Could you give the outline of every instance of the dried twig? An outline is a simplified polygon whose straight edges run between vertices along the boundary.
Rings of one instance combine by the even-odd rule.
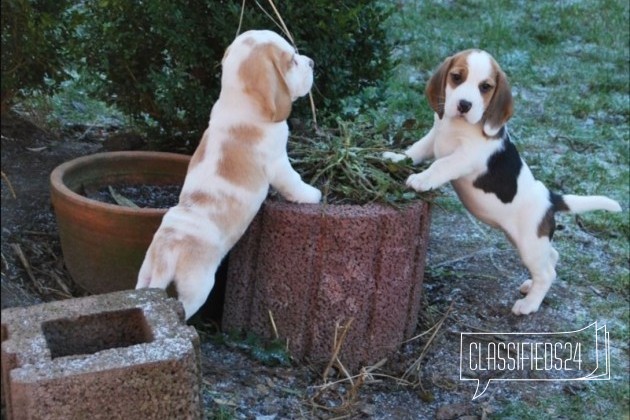
[[[277,340],[279,339],[279,335],[276,324],[275,323],[273,315],[270,309],[268,312],[270,320],[274,334],[275,339]]]
[[[37,281],[33,273],[31,266],[22,249],[20,245],[12,242],[11,246],[27,273],[29,277],[34,284],[37,284]]]
[[[47,232],[42,232],[26,230],[22,232],[22,233],[26,235],[38,236],[42,236],[57,237],[58,235],[57,233]]]
[[[269,3],[277,17],[279,21],[281,26],[280,27],[284,33],[297,50],[297,46],[295,44],[294,38],[288,29],[281,15],[278,11],[273,0],[268,0]]]
[[[4,253],[1,253],[1,256],[2,266],[4,270],[8,270],[9,268],[9,264],[4,255]]]
[[[352,317],[342,328],[337,321],[335,328],[335,333],[333,343],[333,352],[330,360],[323,373],[323,380],[326,381],[330,370],[339,360],[338,356],[342,347],[350,327],[354,320]],[[341,328],[341,335],[337,334]]]
[[[297,51],[299,51],[297,46],[292,35],[288,29],[273,0],[268,0],[270,4],[280,23],[282,31],[285,34]],[[309,91],[309,99],[311,108],[314,127],[316,128],[318,127],[317,120],[316,110],[313,96],[311,91]]]
[[[443,324],[450,314],[452,310],[454,305],[454,301],[453,301],[444,315],[433,328],[435,330],[423,348],[420,355],[416,360],[405,372],[401,378],[409,383],[408,378],[411,374],[415,372],[418,376],[421,366],[421,364],[424,358],[435,338],[437,334],[440,330]],[[421,385],[419,381],[415,383]]]
[[[2,171],[1,172],[0,170],[2,179],[6,182],[10,192],[14,199],[17,199],[17,197],[14,189],[7,175]]]
[[[432,268],[436,268],[444,266],[449,266],[455,263],[462,261],[467,260],[478,255],[496,251],[496,246],[491,246],[493,247],[488,247],[480,249],[465,255],[452,259],[441,262],[434,264],[432,264]]]
[[[118,205],[131,208],[139,208],[139,206],[133,202],[133,201],[117,192],[112,186],[108,186],[108,190],[111,196]]]
[[[72,298],[72,293],[68,286],[63,281],[59,275],[53,271],[50,271],[50,276],[54,279],[56,283],[60,288],[63,292],[65,298]]]
[[[335,326],[335,333],[333,339],[333,351],[329,362],[324,370],[322,375],[324,383],[320,386],[318,391],[310,400],[310,405],[314,408],[336,413],[341,413],[347,410],[354,401],[358,393],[358,389],[365,381],[361,378],[366,374],[362,371],[360,375],[351,376],[338,357],[347,335],[355,318],[350,318],[343,327],[337,322]],[[317,402],[325,392],[335,392],[335,385],[350,382],[351,389],[348,394],[349,398],[344,397],[344,395],[337,393],[341,401],[340,404],[332,407],[322,405]],[[340,381],[332,382],[328,382],[329,373],[334,365],[346,376]]]
[[[239,35],[241,30],[244,14],[245,4],[246,0],[243,0],[242,2],[240,16],[239,18],[239,22],[236,33],[235,38]]]

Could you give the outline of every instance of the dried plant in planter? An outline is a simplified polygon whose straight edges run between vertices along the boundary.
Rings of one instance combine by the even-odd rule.
[[[416,200],[420,198],[427,200],[431,197],[427,194],[420,195],[406,188],[405,181],[410,174],[417,172],[418,168],[414,168],[410,159],[395,163],[382,158],[382,153],[388,150],[389,143],[382,133],[378,132],[374,127],[339,121],[337,129],[314,130],[306,134],[295,134],[290,137],[288,149],[293,166],[306,182],[322,189],[324,203],[337,204],[356,204],[379,203],[398,205]]]

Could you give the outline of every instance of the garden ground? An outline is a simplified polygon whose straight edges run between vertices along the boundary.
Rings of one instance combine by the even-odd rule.
[[[255,357],[257,343],[202,330],[204,405],[209,418],[274,418],[358,416],[368,418],[458,418],[464,416],[483,417],[496,415],[565,417],[606,415],[621,418],[627,413],[628,393],[628,362],[627,325],[623,319],[627,310],[627,291],[607,283],[619,268],[609,238],[619,233],[594,234],[569,217],[562,218],[556,244],[563,257],[559,266],[559,277],[539,312],[526,318],[510,315],[511,304],[519,297],[518,286],[527,275],[514,251],[502,235],[479,224],[460,209],[454,196],[446,192],[434,208],[424,295],[417,333],[430,332],[402,346],[402,350],[382,366],[365,375],[353,396],[350,381],[330,385],[336,378],[323,382],[320,368],[295,362],[288,366],[273,366]],[[85,130],[76,130],[60,139],[20,119],[13,118],[2,123],[2,169],[6,177],[2,185],[2,307],[30,304],[38,301],[63,298],[75,291],[62,265],[56,228],[48,197],[48,176],[53,167],[65,160],[102,149],[102,136],[82,136]],[[492,382],[485,395],[474,401],[475,383],[460,380],[460,332],[551,332],[576,330],[589,325],[593,320],[606,325],[611,337],[611,380],[588,382]],[[585,273],[574,270],[572,260],[588,257],[591,274],[604,280],[591,283]],[[506,339],[498,334],[492,338],[498,342]],[[419,370],[413,364],[422,356]]]

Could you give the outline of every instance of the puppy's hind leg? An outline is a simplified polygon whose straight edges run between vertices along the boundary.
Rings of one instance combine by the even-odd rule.
[[[151,263],[149,258],[145,257],[139,272],[137,283],[134,289],[148,288],[151,281]]]
[[[177,287],[178,298],[184,307],[186,320],[196,313],[206,301],[215,283],[215,273],[218,266],[215,265],[210,267],[197,266],[182,273],[178,273],[178,277],[176,281]]]
[[[551,269],[555,269],[556,266],[559,259],[559,254],[551,245],[550,247],[550,255]],[[521,293],[526,294],[528,293],[530,289],[532,284],[532,281],[533,280],[529,279],[522,283],[522,284],[519,289]]]
[[[555,265],[557,261],[557,253],[551,246],[549,238],[532,235],[520,241],[517,245],[522,261],[530,272],[532,278],[522,284],[520,290],[528,295],[525,298],[517,300],[512,308],[512,312],[517,315],[524,315],[529,314],[538,310],[545,296],[556,277]]]
[[[222,253],[219,247],[211,243],[203,242],[192,242],[182,250],[180,258],[177,263],[176,275],[175,282],[179,301],[183,304],[185,312],[185,318],[188,319],[197,312],[207,299],[215,283],[215,273],[224,255]]]
[[[173,251],[169,252],[160,252],[160,248],[166,248],[155,243],[149,247],[139,273],[136,289],[145,288],[160,288],[165,289],[173,279],[176,260],[176,256]]]

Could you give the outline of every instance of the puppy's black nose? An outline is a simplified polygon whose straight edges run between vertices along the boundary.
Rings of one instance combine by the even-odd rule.
[[[457,107],[458,111],[463,114],[468,112],[471,108],[472,107],[472,103],[468,101],[464,100],[460,100]]]

